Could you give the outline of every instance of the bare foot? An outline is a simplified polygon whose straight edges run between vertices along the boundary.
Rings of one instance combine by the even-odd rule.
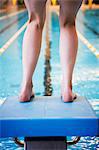
[[[33,98],[34,96],[34,92],[33,94],[32,87],[33,87],[32,82],[31,84],[27,86],[23,86],[20,93],[19,97],[19,101],[22,102],[29,102],[32,96]]]
[[[63,82],[61,86],[61,98],[62,98],[64,102],[73,102],[77,97],[77,95],[72,92],[72,84],[69,86],[65,86]]]

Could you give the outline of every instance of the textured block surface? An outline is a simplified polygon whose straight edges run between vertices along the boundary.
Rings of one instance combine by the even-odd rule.
[[[78,96],[76,100],[74,102],[70,103],[64,103],[61,99],[60,97],[50,96],[41,96],[43,97],[36,96],[31,102],[25,103],[21,103],[18,101],[18,97],[9,97],[5,102],[0,108],[0,125],[1,130],[0,137],[17,137],[42,136],[95,136],[99,135],[99,119],[95,114],[91,106],[87,100],[83,97]]]

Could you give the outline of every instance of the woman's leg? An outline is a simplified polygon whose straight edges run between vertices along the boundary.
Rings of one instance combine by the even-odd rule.
[[[32,93],[32,76],[34,72],[37,62],[40,52],[42,36],[42,32],[45,20],[46,12],[46,1],[48,0],[24,0],[25,2],[25,4],[28,10],[29,18],[29,23],[25,32],[23,40],[23,61],[22,59],[23,65],[23,75],[22,86],[19,98],[21,102],[28,101],[29,101]]]
[[[78,45],[78,39],[76,31],[75,22],[76,16],[79,9],[81,5],[82,0],[59,0],[60,8],[60,18],[59,16],[60,22],[60,55],[62,71],[63,78],[62,79],[62,97],[64,101],[64,102],[68,102],[73,101],[75,95],[72,92],[72,76],[75,62],[77,53]]]

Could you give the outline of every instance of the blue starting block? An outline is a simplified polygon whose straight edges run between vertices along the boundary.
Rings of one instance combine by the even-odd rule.
[[[96,116],[94,111],[89,103],[86,99],[86,98],[78,96],[76,100],[74,102],[70,103],[64,103],[61,99],[61,97],[45,96],[41,96],[43,97],[35,97],[31,102],[25,103],[21,103],[18,101],[18,97],[11,97],[7,99],[1,107],[0,110],[0,123],[1,129],[0,138],[11,137],[53,137],[79,136],[99,136],[99,118]]]

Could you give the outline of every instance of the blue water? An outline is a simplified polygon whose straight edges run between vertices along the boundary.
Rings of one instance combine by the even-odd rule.
[[[59,48],[59,32],[60,34],[58,17],[56,13],[52,13],[48,31],[49,37],[48,39],[49,43],[49,47],[46,41],[46,31],[44,28],[43,37],[43,41],[40,55],[38,63],[33,78],[34,87],[34,91],[36,95],[59,95],[60,93],[61,69],[60,65]],[[79,94],[79,95],[87,97],[93,108],[99,117],[99,102],[98,104],[99,96],[99,89],[97,85],[99,85],[99,59],[95,57],[91,51],[79,40],[79,47],[78,52],[73,78],[73,88],[74,92]],[[9,47],[0,57],[0,100],[9,96],[13,96],[18,94],[20,90],[20,85],[22,78],[22,43],[24,32],[24,30],[20,35]],[[99,49],[99,27],[98,29],[99,21],[99,10],[89,11],[85,13],[79,12],[77,19],[77,30],[79,30],[83,36],[85,36],[93,46]],[[12,17],[7,20],[2,20],[0,23],[0,30],[4,31],[0,35],[0,47],[2,47],[7,41],[26,21],[28,17],[26,12]],[[73,146],[68,147],[69,150],[98,150],[99,148],[98,141],[99,139],[95,137],[82,137],[79,143]],[[19,148],[12,140],[11,138],[7,138],[3,139],[0,139],[0,150],[23,150],[23,148]],[[46,55],[46,51],[49,51],[50,56],[48,58]],[[18,18],[23,17],[20,19]],[[24,17],[21,16],[24,15]]]

